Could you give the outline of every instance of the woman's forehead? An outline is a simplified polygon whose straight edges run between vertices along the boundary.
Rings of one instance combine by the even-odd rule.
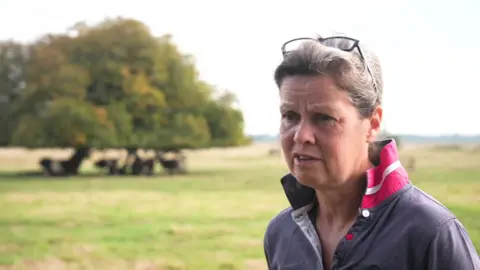
[[[286,87],[281,89],[280,94],[280,107],[299,107],[297,106],[307,107],[313,109],[323,109],[327,108],[332,109],[342,106],[351,105],[350,100],[346,92],[339,89],[335,87],[331,88],[321,87],[296,88],[290,87],[289,88],[287,84]]]
[[[330,103],[335,102],[342,99],[344,95],[342,95],[341,91],[336,90],[314,89],[301,91],[301,90],[292,89],[290,90],[286,89],[280,93],[280,99],[281,103],[290,104],[306,103],[311,104],[326,104]]]

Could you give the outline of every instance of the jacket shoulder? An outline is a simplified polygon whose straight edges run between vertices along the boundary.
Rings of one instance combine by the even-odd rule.
[[[285,259],[285,255],[288,251],[293,237],[295,232],[298,227],[293,220],[292,215],[293,209],[289,207],[279,212],[279,213],[271,219],[267,226],[264,237],[264,249],[265,255],[269,269]]]
[[[293,228],[293,226],[288,226],[288,224],[294,224],[292,217],[293,208],[289,207],[288,207],[279,212],[279,213],[270,220],[267,226],[265,234],[265,237],[274,237],[286,229],[291,228]]]
[[[421,190],[415,186],[412,186],[411,190],[405,194],[397,207],[400,211],[400,215],[404,216],[405,220],[409,220],[409,224],[416,227],[417,230],[422,233],[424,239],[429,239],[433,238],[443,225],[447,222],[453,219],[456,219],[455,215],[445,206],[432,196]]]

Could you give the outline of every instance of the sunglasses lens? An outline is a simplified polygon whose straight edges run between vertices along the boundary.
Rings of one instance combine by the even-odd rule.
[[[317,42],[313,39],[310,39],[306,38],[304,39],[300,39],[291,41],[285,44],[284,51],[286,53],[297,50],[303,46],[312,42]]]
[[[354,50],[356,45],[356,41],[352,40],[353,39],[338,37],[336,37],[332,38],[328,38],[321,42],[327,46],[334,47],[344,51],[349,51],[347,52]]]
[[[345,51],[349,52],[354,50],[356,45],[356,41],[353,40],[348,38],[336,37],[332,37],[334,38],[327,38],[322,41],[321,42],[323,44],[330,47],[334,47],[339,49]],[[299,39],[291,41],[285,44],[284,51],[286,53],[297,50],[303,46],[307,46],[313,42],[319,42],[313,39],[307,38],[301,38],[303,39]]]

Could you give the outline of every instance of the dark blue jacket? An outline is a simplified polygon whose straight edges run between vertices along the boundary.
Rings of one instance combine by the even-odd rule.
[[[410,183],[406,170],[401,166],[398,157],[395,140],[380,141],[379,165],[367,171],[367,187],[357,220],[335,250],[332,270],[362,270],[366,269],[405,270],[435,269],[456,270],[480,270],[480,259],[465,229],[460,222],[449,210],[433,198]],[[287,197],[291,205],[272,219],[268,225],[264,239],[265,255],[270,270],[306,270],[323,269],[321,245],[314,225],[315,221],[316,196],[314,190],[299,183],[292,175],[288,174],[281,181]]]

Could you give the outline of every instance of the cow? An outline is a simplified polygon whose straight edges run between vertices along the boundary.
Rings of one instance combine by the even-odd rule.
[[[69,159],[65,160],[56,160],[49,158],[42,158],[39,162],[39,164],[42,168],[43,172],[45,176],[62,176],[77,175],[81,164],[85,158],[89,156],[90,152],[90,148],[86,147],[80,147],[82,148],[77,148],[75,152]]]

